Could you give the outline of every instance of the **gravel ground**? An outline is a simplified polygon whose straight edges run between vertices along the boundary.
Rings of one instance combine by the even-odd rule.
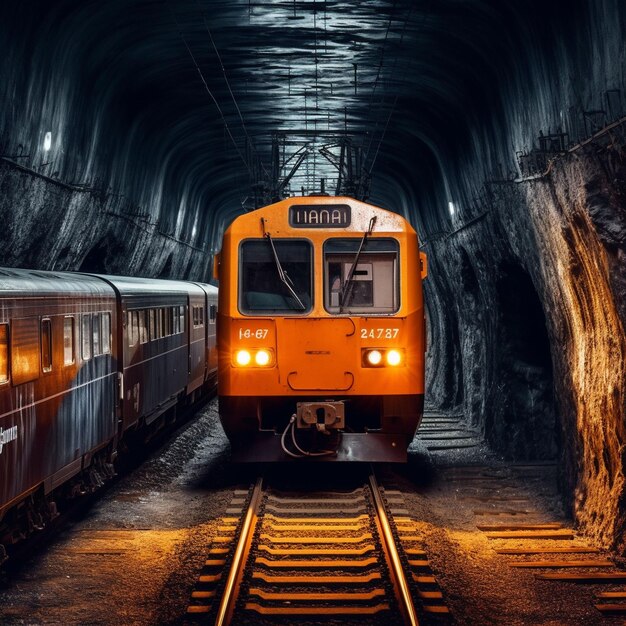
[[[229,463],[229,446],[217,418],[217,401],[212,401],[203,411],[138,468],[118,480],[78,518],[66,524],[63,530],[39,553],[16,566],[0,584],[0,624],[9,626],[30,624],[95,625],[122,624],[183,624],[190,593],[213,537],[217,534],[218,519],[226,511],[236,488],[246,488],[256,479],[255,467],[235,467]],[[403,490],[407,506],[419,524],[430,563],[453,616],[443,623],[477,626],[498,625],[568,626],[624,624],[624,618],[605,618],[593,607],[596,592],[620,589],[616,585],[595,586],[537,580],[536,571],[510,567],[511,557],[497,554],[493,547],[520,547],[523,541],[491,540],[476,525],[502,523],[501,509],[525,511],[515,516],[514,522],[569,522],[563,515],[556,489],[554,466],[510,467],[482,445],[458,449],[429,451],[432,442],[418,439],[411,445],[409,465],[401,469],[387,469],[384,476]],[[567,545],[589,545],[580,537]],[[606,552],[586,558],[610,557]]]

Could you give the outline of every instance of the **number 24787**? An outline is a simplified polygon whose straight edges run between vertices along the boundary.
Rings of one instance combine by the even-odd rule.
[[[361,339],[396,339],[399,333],[399,328],[373,328],[369,329],[365,328],[361,328]]]

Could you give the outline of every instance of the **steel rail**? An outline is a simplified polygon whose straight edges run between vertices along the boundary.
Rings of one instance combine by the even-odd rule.
[[[263,478],[259,477],[254,488],[235,551],[225,588],[221,599],[217,617],[215,623],[216,626],[224,626],[230,622],[236,596],[236,584],[241,575],[242,567],[245,566],[245,561],[256,525],[258,509],[262,494]]]
[[[406,623],[411,626],[419,626],[417,615],[399,555],[396,546],[383,501],[379,491],[378,483],[372,470],[369,477],[369,481],[382,531],[382,535],[381,539],[385,550],[389,558],[394,585],[400,601],[401,610],[404,615]]]

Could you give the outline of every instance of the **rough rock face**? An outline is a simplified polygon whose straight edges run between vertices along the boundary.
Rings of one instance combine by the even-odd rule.
[[[31,171],[6,161],[0,161],[0,222],[3,226],[1,264],[6,266],[63,270],[74,270],[113,274],[206,280],[210,279],[211,251],[193,246],[160,231],[156,224],[137,214],[130,202],[111,193],[90,191],[70,186],[48,178],[37,176]]]
[[[626,370],[625,310],[626,296],[626,218],[623,134],[607,145],[605,137],[555,159],[548,174],[528,181],[492,184],[489,204],[480,218],[428,246],[433,280],[428,287],[431,332],[430,403],[453,407],[459,400],[470,421],[481,427],[495,448],[511,459],[544,459],[558,457],[562,464],[563,484],[578,522],[587,533],[622,550],[626,547],[624,502]],[[457,363],[463,380],[462,390],[450,386],[450,371]]]

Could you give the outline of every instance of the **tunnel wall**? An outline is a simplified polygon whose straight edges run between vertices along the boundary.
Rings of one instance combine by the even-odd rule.
[[[418,214],[412,219],[423,227],[424,248],[430,257],[430,275],[426,288],[431,340],[428,357],[427,403],[432,407],[461,411],[501,454],[513,460],[557,459],[566,503],[582,530],[600,542],[626,552],[625,430],[626,412],[626,193],[626,126],[620,116],[626,114],[622,97],[626,92],[624,35],[625,9],[618,2],[584,3],[585,18],[573,31],[519,51],[518,65],[502,85],[502,115],[473,129],[471,139],[440,155],[442,169],[438,203],[440,222],[435,228]],[[547,155],[545,166],[531,174],[522,171],[514,156],[516,148],[527,155],[539,146],[540,134],[568,132],[566,148]],[[503,297],[519,284],[524,297],[516,302]],[[517,345],[516,332],[534,344],[530,353]],[[446,215],[447,201],[455,201],[455,216]],[[421,207],[423,215],[436,211],[436,206]],[[582,111],[604,111],[600,115],[586,116]]]
[[[83,3],[67,0],[51,3],[35,0],[27,11],[20,3],[7,2],[0,5],[0,102],[2,106],[0,125],[0,216],[9,227],[2,234],[0,265],[57,269],[108,271],[125,274],[208,280],[212,263],[215,201],[204,185],[207,170],[217,184],[232,167],[222,152],[204,149],[223,134],[221,122],[208,118],[200,132],[185,112],[190,103],[153,71],[166,63],[159,55],[158,38],[139,37],[133,12],[107,3]],[[144,7],[141,20],[153,25],[161,7]],[[142,61],[150,45],[155,45],[155,62],[147,65]],[[174,120],[163,113],[172,101],[178,114]],[[190,70],[200,102],[202,85]],[[176,81],[187,81],[187,73],[177,73]],[[50,146],[44,143],[49,132]]]
[[[210,270],[210,256],[207,251],[179,241],[160,232],[156,224],[137,214],[137,207],[115,194],[76,188],[42,176],[5,160],[0,160],[0,221],[3,225],[0,265],[41,269],[82,271],[113,274],[175,278],[208,279]]]

